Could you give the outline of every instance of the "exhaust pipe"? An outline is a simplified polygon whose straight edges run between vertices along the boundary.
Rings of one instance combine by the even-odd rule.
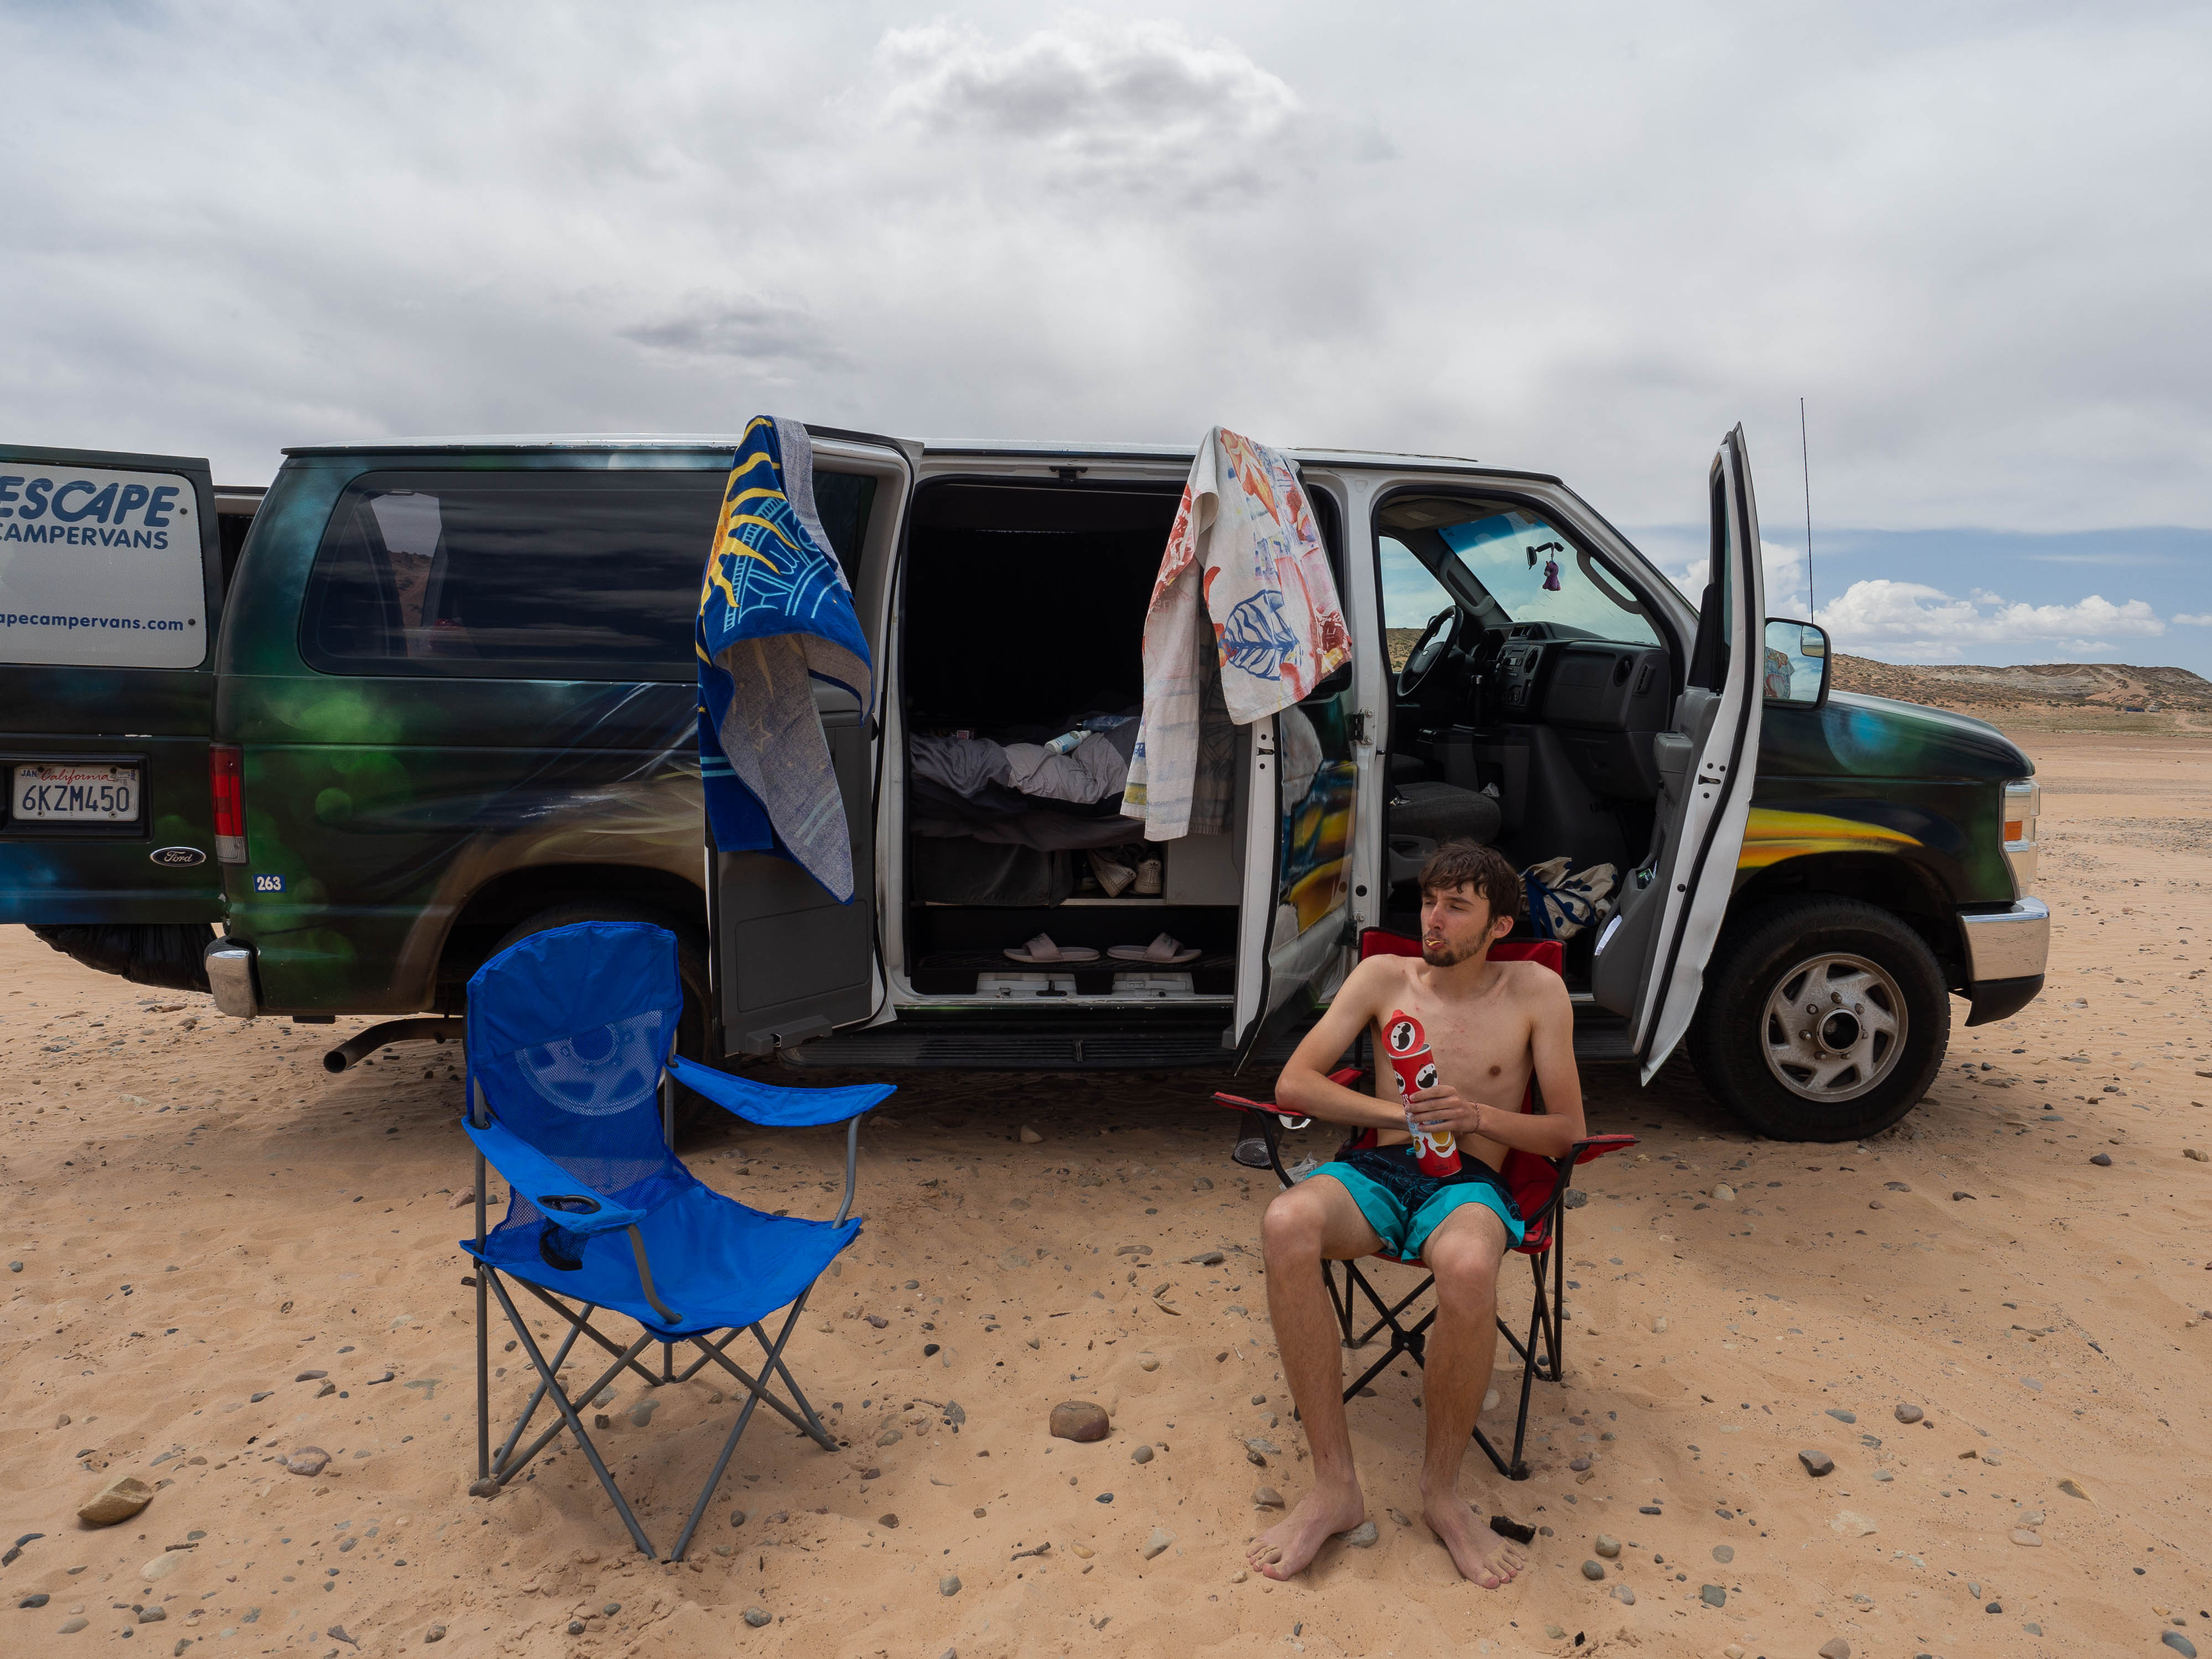
[[[393,1042],[428,1038],[441,1044],[449,1039],[460,1040],[465,1030],[465,1019],[459,1017],[418,1017],[385,1022],[365,1030],[343,1045],[326,1053],[322,1061],[327,1073],[340,1074],[378,1049]]]

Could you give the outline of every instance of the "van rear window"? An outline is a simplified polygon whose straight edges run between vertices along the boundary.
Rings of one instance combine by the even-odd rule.
[[[309,665],[331,672],[608,680],[689,680],[696,672],[692,641],[698,590],[726,475],[724,471],[516,471],[377,472],[356,477],[340,496],[319,550],[303,606],[301,645]],[[863,532],[873,480],[817,473],[817,495],[825,526],[847,566]]]

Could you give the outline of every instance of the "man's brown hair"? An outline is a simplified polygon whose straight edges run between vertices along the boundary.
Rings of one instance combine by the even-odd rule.
[[[1419,876],[1419,888],[1425,899],[1430,893],[1466,885],[1474,887],[1488,902],[1492,917],[1508,916],[1517,925],[1526,913],[1525,889],[1518,874],[1503,854],[1494,848],[1461,840],[1444,842],[1425,861]]]

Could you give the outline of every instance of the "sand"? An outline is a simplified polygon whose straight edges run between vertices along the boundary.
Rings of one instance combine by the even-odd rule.
[[[1583,1171],[1591,1201],[1571,1215],[1567,1384],[1537,1386],[1528,1482],[1505,1486],[1471,1456],[1469,1499],[1547,1528],[1521,1581],[1496,1593],[1461,1583],[1415,1515],[1420,1378],[1397,1366],[1351,1410],[1378,1543],[1328,1547],[1302,1583],[1237,1581],[1257,1485],[1306,1490],[1302,1443],[1273,1361],[1255,1242],[1273,1178],[1236,1169],[1207,1078],[939,1076],[908,1084],[863,1137],[862,1236],[806,1316],[793,1359],[849,1447],[825,1454],[776,1422],[750,1433],[687,1564],[646,1564],[573,1453],[491,1503],[473,1498],[472,1306],[451,1196],[471,1179],[451,1048],[412,1043],[336,1079],[320,1053],[363,1024],[244,1023],[77,968],[16,928],[0,932],[0,1259],[6,1316],[0,1352],[0,1542],[40,1532],[0,1573],[0,1652],[74,1653],[135,1628],[133,1651],[414,1653],[443,1625],[439,1655],[1018,1655],[1561,1653],[1809,1655],[1840,1638],[1858,1655],[2153,1653],[2170,1617],[2212,1645],[2206,1418],[2212,1203],[2211,1067],[2212,741],[2031,738],[2047,786],[2043,890],[2059,916],[2050,990],[2014,1021],[1955,1035],[1942,1081],[1905,1123],[1863,1146],[1790,1146],[1747,1136],[1676,1066],[1645,1091],[1620,1070],[1589,1075],[1592,1125],[1643,1135],[1640,1151]],[[732,1410],[702,1375],[633,1426],[642,1385],[620,1382],[601,1443],[663,1547],[677,1530]],[[688,1142],[701,1178],[763,1207],[830,1212],[840,1138],[730,1127]],[[160,1484],[143,1514],[106,1530],[81,1526],[76,1506],[121,1473]],[[1071,1398],[1106,1405],[1113,1432],[1092,1446],[1050,1440],[1048,1412]],[[527,1369],[503,1351],[495,1399],[512,1409]],[[1600,1583],[1582,1573],[1601,1532],[1624,1541]],[[311,1444],[331,1457],[314,1478],[270,1460]],[[1811,1479],[1798,1451],[1826,1452],[1835,1472]],[[1254,1468],[1248,1437],[1283,1449]]]

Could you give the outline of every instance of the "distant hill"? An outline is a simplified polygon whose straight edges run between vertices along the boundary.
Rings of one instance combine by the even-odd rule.
[[[2051,664],[2001,667],[1973,665],[1895,665],[1837,653],[1831,672],[1833,688],[1949,708],[1998,722],[2069,726],[2205,728],[2204,716],[2212,714],[2212,682],[2185,669],[2116,664]]]

